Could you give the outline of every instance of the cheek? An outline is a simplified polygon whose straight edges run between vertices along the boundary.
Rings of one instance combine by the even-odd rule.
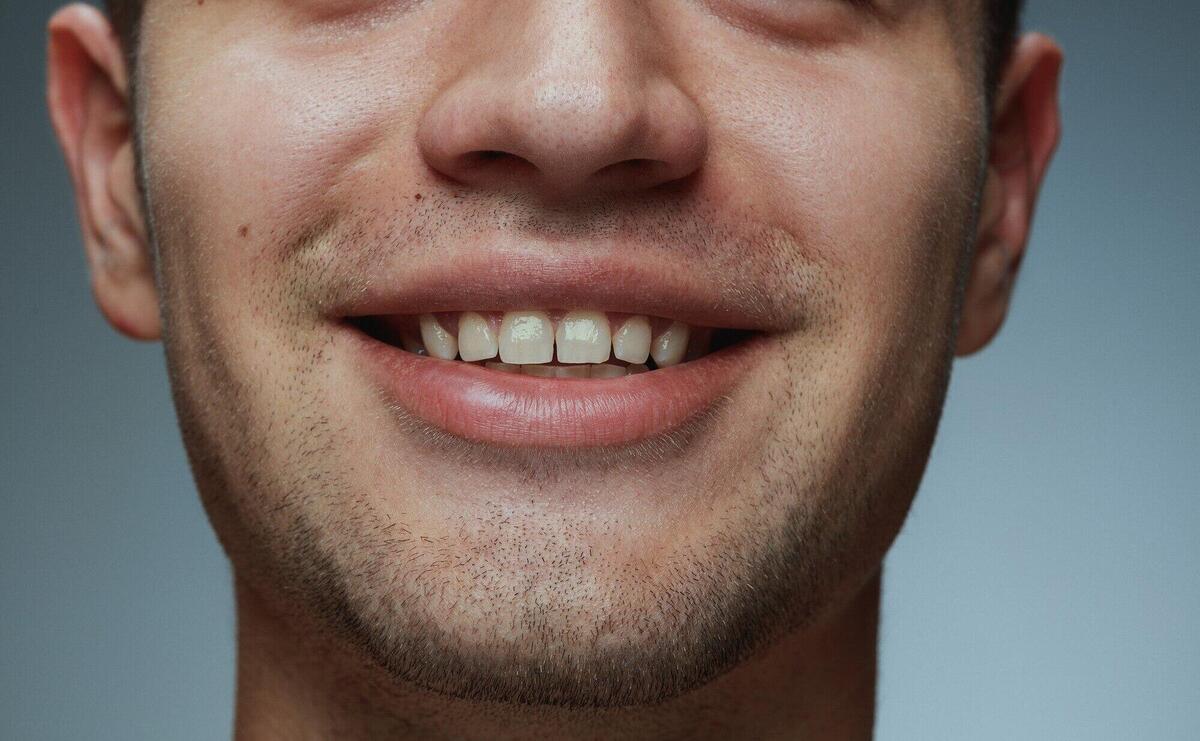
[[[728,97],[710,102],[711,109],[724,112],[714,123],[722,150],[727,183],[736,183],[737,191],[721,194],[728,202],[743,203],[798,237],[799,243],[835,273],[848,330],[858,335],[863,347],[877,346],[900,328],[900,319],[915,316],[915,303],[927,304],[929,296],[945,296],[944,309],[952,303],[953,285],[979,150],[972,100],[958,75],[949,68],[942,77],[923,70],[921,87],[913,86],[911,70],[851,60],[832,65],[798,65],[786,75],[760,74],[754,87],[726,90]],[[755,173],[754,178],[738,177],[738,172]]]
[[[171,58],[163,47],[158,67],[172,71],[172,80],[157,81],[144,109],[145,129],[154,133],[144,144],[156,217],[164,245],[186,247],[187,254],[167,257],[187,261],[188,279],[208,282],[210,292],[227,293],[266,284],[262,271],[280,260],[281,249],[333,211],[354,207],[363,194],[361,172],[386,173],[389,187],[400,187],[417,154],[413,142],[422,91],[431,84],[415,61],[422,49],[418,39],[403,53],[367,45],[356,46],[356,53],[294,47],[259,33],[225,45],[170,38],[159,42],[164,48],[188,47],[189,43],[220,52],[186,60]]]

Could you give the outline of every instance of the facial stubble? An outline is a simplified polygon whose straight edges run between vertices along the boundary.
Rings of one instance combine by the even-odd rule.
[[[954,302],[912,300],[911,333],[932,349],[914,358],[902,341],[873,354],[874,372],[854,405],[848,436],[796,434],[828,414],[828,391],[792,387],[790,380],[816,377],[838,365],[839,318],[845,315],[835,277],[813,266],[811,251],[778,240],[740,249],[770,251],[786,274],[800,277],[811,320],[801,338],[778,343],[772,381],[782,395],[751,446],[738,445],[734,475],[715,478],[706,498],[718,503],[695,538],[679,541],[649,565],[603,547],[621,540],[625,524],[617,518],[489,501],[440,523],[436,534],[379,506],[394,495],[354,484],[354,469],[337,452],[352,449],[354,431],[328,414],[332,336],[304,310],[338,266],[307,258],[289,263],[287,278],[256,294],[257,311],[287,343],[265,353],[290,364],[274,377],[287,386],[282,401],[263,413],[266,378],[252,378],[235,343],[223,341],[219,312],[201,298],[205,282],[172,279],[200,275],[203,250],[187,244],[187,219],[174,215],[162,233],[164,306],[190,307],[187,312],[166,311],[166,346],[180,423],[203,500],[241,581],[274,603],[278,613],[324,627],[330,640],[371,662],[396,682],[468,700],[568,707],[612,707],[659,703],[704,684],[790,632],[803,629],[847,602],[876,569],[908,509],[934,435],[949,374]],[[509,455],[436,436],[418,443],[517,474],[522,483],[513,500],[535,499],[600,460],[642,465],[676,463],[721,449],[738,400],[734,396],[668,439],[582,458],[567,454]],[[410,211],[389,219],[392,225],[419,222],[437,233],[487,220],[483,209],[465,219],[463,202],[442,206],[428,199],[419,218]],[[966,223],[967,199],[957,199],[964,211],[928,219],[928,255],[959,254],[963,234],[944,225]],[[705,218],[664,224],[667,233],[707,232],[690,244],[720,242]],[[272,241],[303,246],[325,229],[315,222],[293,232],[269,235]],[[380,402],[380,412],[406,439],[419,438],[409,418]],[[410,491],[411,481],[393,482],[410,497],[470,498],[470,492]],[[361,232],[346,234],[395,250],[399,241]],[[908,291],[929,288],[917,279]]]

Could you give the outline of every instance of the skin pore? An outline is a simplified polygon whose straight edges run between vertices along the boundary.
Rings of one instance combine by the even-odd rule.
[[[881,563],[915,495],[935,433],[954,355],[981,349],[1003,322],[1039,187],[1058,137],[1058,47],[1038,34],[1019,40],[989,107],[977,46],[980,7],[968,2],[551,1],[210,0],[149,2],[141,26],[135,115],[123,52],[100,12],[73,4],[51,20],[49,102],[77,192],[97,304],[117,329],[137,339],[163,339],[179,421],[201,498],[234,569],[239,625],[237,735],[241,738],[787,737],[868,738],[872,730]],[[343,318],[360,297],[488,251],[543,265],[613,258],[684,275],[763,328],[758,351],[728,394],[682,427],[634,444],[601,449],[506,448],[458,438],[427,426],[373,384]]]

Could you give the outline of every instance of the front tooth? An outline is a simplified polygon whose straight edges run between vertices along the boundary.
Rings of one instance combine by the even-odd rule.
[[[599,364],[595,365],[590,365],[589,378],[610,378],[623,377],[627,374],[625,368],[621,366],[610,364]]]
[[[610,327],[604,313],[596,311],[572,311],[565,314],[559,323],[555,339],[559,363],[602,363],[609,358],[611,343]]]
[[[522,374],[539,377],[545,377],[547,378],[556,377],[557,366],[553,366],[537,364],[519,366]]]
[[[648,372],[648,366],[644,364],[634,364],[626,367],[626,372],[630,375]]]
[[[490,324],[486,318],[476,312],[464,312],[459,318],[458,345],[459,356],[464,361],[472,362],[494,358],[498,351],[498,344],[495,335]]]
[[[612,337],[613,355],[618,359],[637,364],[645,363],[650,353],[651,335],[651,328],[649,320],[644,316],[637,315],[629,317]]]
[[[687,349],[689,333],[689,326],[681,322],[674,322],[652,343],[651,354],[658,367],[665,367],[677,364],[683,359]]]
[[[432,314],[422,314],[419,319],[420,329],[422,340],[429,354],[438,358],[451,360],[456,358],[458,350],[457,340],[454,335],[446,331]]]
[[[505,314],[501,323],[499,341],[499,352],[502,362],[525,365],[550,362],[553,356],[554,346],[554,339],[552,323],[546,313],[539,311],[513,311]]]

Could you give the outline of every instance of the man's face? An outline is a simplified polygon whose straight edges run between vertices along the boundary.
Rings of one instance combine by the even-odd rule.
[[[394,677],[459,696],[567,704],[613,704],[659,700],[701,684],[777,637],[839,609],[876,571],[917,487],[942,405],[984,148],[984,104],[971,45],[978,12],[936,2],[528,2],[319,0],[245,0],[241,2],[150,2],[144,21],[139,115],[148,209],[156,245],[167,354],[181,423],[203,499],[241,580],[281,612],[364,651]],[[578,328],[617,333],[631,315],[647,315],[661,367],[614,378],[553,378],[437,358],[435,327],[417,355],[421,314],[436,312],[443,332],[456,332],[463,312],[478,312],[516,353],[520,327],[555,330],[577,310],[604,312]],[[664,331],[676,321],[691,327],[684,362],[673,365]],[[707,336],[731,345],[704,355]]]

